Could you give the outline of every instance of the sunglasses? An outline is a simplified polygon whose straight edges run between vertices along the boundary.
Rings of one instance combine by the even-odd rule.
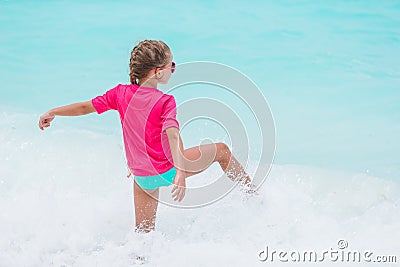
[[[174,73],[176,69],[176,63],[174,62],[172,62],[171,67],[171,73]],[[156,67],[162,69],[166,69],[166,67]]]

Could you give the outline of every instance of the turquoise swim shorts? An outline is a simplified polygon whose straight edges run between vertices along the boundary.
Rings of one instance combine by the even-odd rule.
[[[167,186],[171,185],[175,177],[176,173],[176,169],[177,168],[173,167],[171,169],[161,174],[156,175],[152,176],[134,176],[135,179],[138,185],[142,188],[146,190],[153,190],[158,188],[162,186]]]

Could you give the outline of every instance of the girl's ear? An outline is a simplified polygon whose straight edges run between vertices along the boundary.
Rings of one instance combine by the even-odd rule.
[[[158,76],[158,77],[156,78],[161,79],[164,77],[164,72],[160,71],[157,72]]]
[[[160,68],[155,68],[155,77],[159,79],[162,78],[163,74],[164,75],[159,69]]]

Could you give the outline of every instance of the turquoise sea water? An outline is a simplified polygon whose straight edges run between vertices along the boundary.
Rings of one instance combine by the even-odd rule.
[[[154,266],[167,262],[181,266],[194,261],[205,267],[211,258],[220,265],[240,266],[257,264],[257,252],[267,243],[276,247],[327,249],[335,245],[339,238],[346,238],[353,248],[366,248],[388,254],[399,251],[398,242],[400,163],[400,1],[258,1],[251,3],[232,1],[177,1],[142,3],[130,1],[0,1],[0,140],[2,144],[0,175],[0,230],[0,266],[110,266],[114,264],[128,266],[130,246],[138,245],[133,240],[121,243],[132,225],[134,216],[131,195],[131,181],[126,179],[120,121],[116,111],[71,118],[57,117],[51,127],[42,132],[36,127],[39,116],[50,108],[91,99],[120,83],[129,83],[129,51],[142,39],[161,39],[169,45],[178,64],[195,61],[208,61],[222,63],[237,69],[254,81],[267,99],[274,117],[276,130],[276,152],[270,177],[262,188],[261,197],[247,205],[242,204],[238,191],[217,204],[201,209],[183,211],[160,206],[158,222],[160,230],[152,236]],[[182,133],[185,147],[197,145],[203,137],[216,141],[226,139],[219,127],[198,122],[187,127]],[[220,91],[199,86],[199,91],[193,90],[176,96],[178,106],[188,97],[213,95],[234,102]],[[222,173],[216,165],[192,182],[201,184]],[[253,157],[250,167],[256,163]]]
[[[18,111],[38,115],[53,107],[90,99],[119,83],[128,83],[128,71],[129,52],[137,42],[143,39],[162,39],[172,48],[175,62],[212,61],[232,66],[251,78],[265,95],[275,118],[277,137],[276,164],[300,164],[373,173],[388,178],[399,179],[400,96],[399,85],[400,4],[396,1],[310,1],[281,1],[247,4],[237,2],[197,3],[184,4],[180,2],[160,3],[156,6],[119,1],[115,3],[99,2],[68,3],[61,1],[1,1],[1,40],[0,44],[2,108],[3,117]],[[105,124],[119,132],[119,126],[115,115],[108,114],[100,119],[94,117],[64,121],[73,124],[84,120],[87,127]]]

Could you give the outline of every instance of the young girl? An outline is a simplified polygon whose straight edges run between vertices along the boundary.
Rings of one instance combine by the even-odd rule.
[[[99,114],[111,109],[118,111],[121,119],[126,157],[128,166],[134,177],[134,198],[136,225],[135,231],[147,233],[155,229],[155,222],[158,203],[159,187],[173,185],[172,196],[175,201],[181,201],[185,195],[186,179],[205,170],[214,162],[218,162],[222,169],[232,181],[238,181],[246,185],[250,185],[251,180],[239,162],[235,158],[226,144],[222,143],[208,144],[184,149],[179,130],[179,124],[176,118],[176,103],[174,97],[156,89],[159,83],[166,84],[176,68],[170,48],[164,42],[157,40],[145,40],[138,43],[131,52],[130,65],[130,84],[125,85],[120,84],[105,93],[88,101],[76,103],[52,109],[41,116],[39,120],[39,129],[44,130],[56,116],[74,116],[83,115],[95,112]]]

